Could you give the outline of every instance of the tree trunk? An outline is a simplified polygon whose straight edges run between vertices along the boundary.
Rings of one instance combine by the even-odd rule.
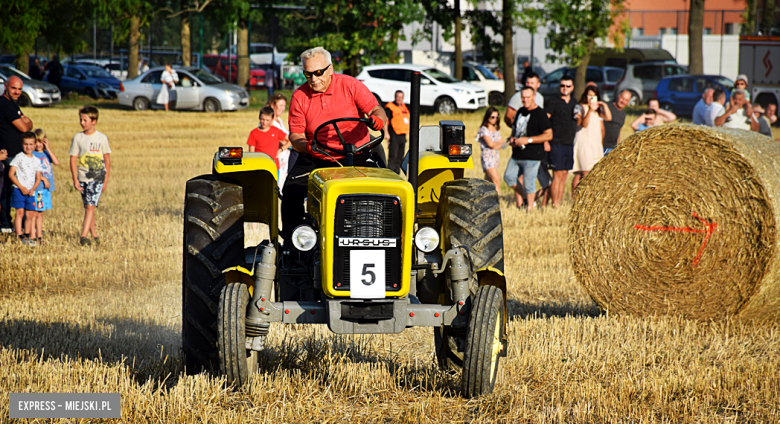
[[[688,31],[689,35],[689,74],[703,74],[703,29],[704,7],[704,0],[690,0],[690,7]]]
[[[454,44],[455,50],[454,79],[463,80],[462,69],[462,52],[461,31],[462,23],[460,5],[460,0],[454,0],[455,25]]]
[[[354,55],[346,58],[347,67],[344,71],[344,73],[353,77],[358,75],[359,71],[359,55]]]
[[[181,14],[181,23],[180,32],[182,55],[182,62],[183,66],[191,66],[191,49],[190,26],[190,17],[189,12]],[[183,1],[181,6],[186,7],[186,1]]]
[[[237,45],[236,47],[238,63],[237,85],[244,87],[248,86],[250,75],[250,64],[248,40],[248,21],[244,18],[238,19],[237,38]]]
[[[503,57],[504,79],[505,86],[504,91],[504,105],[507,105],[509,100],[515,93],[515,65],[513,43],[513,21],[512,17],[514,9],[514,2],[511,0],[502,0],[502,26],[503,48]]]
[[[747,0],[746,11],[745,28],[745,32],[747,35],[751,35],[755,34],[756,30],[756,24],[757,6],[758,0]]]
[[[140,37],[140,17],[137,15],[133,15],[130,19],[129,44],[128,51],[128,73],[127,77],[129,80],[138,76],[139,49]]]
[[[770,35],[771,28],[776,23],[775,18],[777,7],[775,0],[764,0],[763,5],[761,21],[761,27],[765,34],[766,35]]]
[[[586,78],[587,68],[589,64],[591,53],[595,44],[595,40],[591,38],[587,45],[585,54],[581,57],[581,61],[577,68],[575,73],[574,88],[574,93],[575,99],[579,99],[582,95],[585,90],[586,84]]]
[[[22,48],[22,53],[17,55],[16,60],[16,68],[20,71],[26,74],[29,74],[29,61],[30,63],[29,57],[32,53],[30,48]]]

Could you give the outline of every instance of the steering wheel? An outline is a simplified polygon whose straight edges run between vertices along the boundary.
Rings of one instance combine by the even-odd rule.
[[[317,127],[314,133],[311,148],[313,152],[328,155],[328,152],[340,155],[344,155],[347,159],[347,166],[352,166],[352,159],[355,155],[370,149],[380,144],[384,138],[384,129],[380,129],[380,135],[371,139],[363,146],[357,147],[353,144],[346,143],[342,134],[338,127],[337,123],[342,122],[360,122],[368,126],[371,120],[366,118],[338,118],[326,122]],[[319,131],[327,126],[331,124],[334,128],[343,148],[341,149],[334,149],[320,143],[318,136]]]

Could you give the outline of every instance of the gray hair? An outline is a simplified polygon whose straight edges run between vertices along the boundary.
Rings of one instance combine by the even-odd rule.
[[[328,65],[332,64],[331,57],[331,53],[326,50],[322,47],[317,47],[306,50],[300,56],[302,62],[312,58],[316,55],[322,55],[325,59]]]
[[[736,89],[733,94],[742,94],[744,98],[745,97],[747,96],[747,91],[743,89]]]

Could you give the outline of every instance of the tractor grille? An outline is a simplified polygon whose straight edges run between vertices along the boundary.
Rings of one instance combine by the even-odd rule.
[[[338,197],[335,218],[334,263],[334,273],[333,288],[338,291],[350,291],[350,251],[360,249],[385,251],[385,275],[386,291],[396,291],[400,289],[401,245],[402,212],[399,198],[395,196],[359,195],[347,195]],[[339,247],[338,242],[340,237],[361,238],[390,238],[396,240],[396,247],[381,248],[373,247]]]

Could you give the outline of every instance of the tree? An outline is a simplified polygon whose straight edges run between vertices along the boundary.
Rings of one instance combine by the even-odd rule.
[[[189,0],[179,0],[178,9],[173,9],[170,4],[166,4],[161,10],[161,12],[166,12],[166,17],[171,18],[180,17],[180,38],[182,53],[182,66],[191,66],[191,45],[190,41],[191,33],[191,14],[195,13],[199,14],[203,13],[205,9],[213,0],[205,0],[201,1],[197,0],[193,2]]]
[[[775,0],[764,0],[762,11],[761,20],[761,28],[765,35],[771,35],[771,31],[774,26],[778,23],[775,18],[777,7]]]
[[[425,12],[425,19],[440,25],[443,30],[443,39],[448,41],[454,38],[454,77],[459,80],[462,79],[462,42],[461,38],[462,24],[462,16],[460,4],[460,0],[454,0],[451,7],[449,0],[430,0],[422,2]]]
[[[575,74],[575,97],[580,97],[585,88],[585,77],[591,54],[596,44],[596,39],[604,39],[611,36],[617,46],[621,45],[623,26],[618,25],[618,30],[610,35],[610,29],[616,17],[624,11],[623,0],[552,0],[546,5],[547,17],[555,26],[548,34],[551,49],[554,53],[547,56],[551,59],[565,61],[577,67]]]
[[[704,9],[704,0],[690,0],[690,6],[688,31],[689,37],[689,74],[703,74],[703,31]]]
[[[23,72],[28,72],[29,64],[29,55],[33,48],[35,40],[47,23],[47,13],[49,9],[49,2],[44,0],[36,2],[35,6],[24,0],[6,0],[3,9],[3,21],[0,25],[0,45],[7,51],[16,55],[16,67]]]
[[[383,0],[365,0],[361,1],[341,0],[306,0],[307,12],[292,11],[282,19],[292,34],[286,41],[290,54],[294,57],[310,47],[322,46],[342,59],[333,66],[353,76],[359,72],[359,67],[372,61],[381,63],[389,61],[396,55],[398,38],[403,25],[418,20],[423,13],[422,5],[413,0],[397,0],[390,2]]]
[[[97,0],[97,15],[102,24],[113,24],[115,28],[113,34],[115,41],[128,41],[128,79],[135,78],[138,74],[140,38],[140,29],[147,25],[152,17],[155,10],[160,9],[153,0]]]
[[[756,33],[756,29],[757,7],[758,0],[746,0],[746,7],[745,11],[742,16],[744,23],[741,32],[743,34],[751,35]]]
[[[515,74],[513,40],[513,28],[514,18],[517,12],[515,4],[513,0],[502,0],[502,22],[501,31],[503,39],[503,56],[504,78],[505,87],[504,90],[504,101],[507,105],[509,100],[515,93]]]

